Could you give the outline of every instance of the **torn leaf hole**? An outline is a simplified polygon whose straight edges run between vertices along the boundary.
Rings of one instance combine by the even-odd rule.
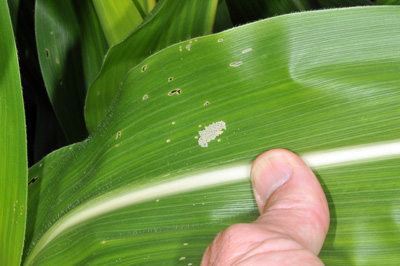
[[[145,72],[147,69],[147,65],[144,65],[143,67],[142,65],[141,72]]]
[[[31,179],[28,183],[28,185],[33,184],[38,178],[39,177],[35,177]]]
[[[47,58],[49,58],[50,54],[48,49],[45,49],[45,53]]]
[[[180,95],[181,93],[181,89],[177,88],[179,89],[175,89],[169,92],[168,95],[169,96],[171,96],[175,94]]]

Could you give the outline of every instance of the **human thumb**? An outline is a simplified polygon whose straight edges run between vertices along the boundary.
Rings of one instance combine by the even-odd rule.
[[[275,232],[286,235],[293,239],[307,249],[317,255],[321,249],[329,227],[329,210],[326,197],[318,180],[311,170],[300,157],[290,151],[279,149],[275,149],[267,152],[259,156],[253,163],[251,174],[253,189],[257,204],[260,212],[260,217],[254,222],[261,226],[266,230]]]

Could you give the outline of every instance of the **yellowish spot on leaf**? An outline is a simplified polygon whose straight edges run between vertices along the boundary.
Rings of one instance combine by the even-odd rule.
[[[116,135],[116,139],[119,139],[120,138],[122,133],[120,132],[122,131],[118,131]]]
[[[242,54],[244,54],[250,52],[254,49],[250,48],[249,48],[244,50],[243,49]]]
[[[234,62],[230,63],[231,68],[232,67],[236,67],[240,66],[243,62],[241,61],[237,61],[239,62]]]

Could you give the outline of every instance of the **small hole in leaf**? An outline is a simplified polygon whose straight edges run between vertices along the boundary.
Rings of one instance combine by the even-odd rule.
[[[49,58],[50,54],[48,49],[45,49],[45,53],[47,58]]]
[[[142,98],[142,100],[147,100],[148,98],[148,94],[145,94]]]
[[[217,42],[222,42],[224,40],[221,38],[217,40],[219,41]]]
[[[181,93],[181,89],[177,88],[179,89],[175,89],[169,92],[168,95],[169,96],[171,96],[175,94],[180,95]]]
[[[144,65],[143,67],[142,65],[141,72],[145,72],[147,69],[147,65]]]
[[[33,178],[29,181],[28,185],[33,184],[38,178],[39,177],[35,177]]]
[[[204,104],[204,106],[206,106],[210,104],[209,100],[208,102],[207,100]]]
[[[174,78],[173,77],[169,77],[168,80],[168,82],[170,82],[174,80]]]

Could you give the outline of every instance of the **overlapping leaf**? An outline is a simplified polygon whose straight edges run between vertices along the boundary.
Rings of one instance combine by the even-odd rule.
[[[184,1],[164,0],[159,2],[155,8],[143,22],[126,40],[111,48],[108,52],[99,75],[90,87],[86,100],[85,113],[86,125],[90,132],[94,130],[106,114],[121,85],[128,70],[150,55],[174,43],[194,37],[211,33],[218,1],[216,0],[202,0]]]
[[[83,110],[87,88],[98,73],[107,47],[97,16],[91,1],[72,1],[58,2],[46,0],[40,0],[36,2],[35,21],[38,54],[42,72],[48,94],[59,121],[69,141],[74,142],[82,140],[88,136],[84,120]]]
[[[398,141],[400,88],[400,55],[397,50],[400,39],[398,7],[361,7],[294,14],[265,20],[214,35],[190,40],[172,46],[148,58],[130,71],[106,118],[87,140],[52,154],[30,170],[30,178],[36,178],[30,189],[31,200],[24,265],[83,265],[87,263],[103,265],[197,265],[204,250],[216,233],[232,223],[251,221],[257,214],[249,181],[245,179],[229,180],[230,169],[240,163],[247,165],[259,154],[267,149],[279,147],[290,149],[301,154],[331,149]],[[379,161],[362,162],[315,169],[327,194],[332,217],[330,231],[321,256],[327,265],[394,265],[398,259],[400,234],[398,228],[400,210],[399,155]],[[200,130],[217,121],[226,122],[226,130],[205,148],[198,144]],[[214,168],[222,170],[213,176]]]
[[[26,143],[25,120],[20,77],[15,43],[7,1],[0,0],[0,35],[2,38],[0,42],[0,121],[1,128],[0,133],[0,242],[0,265],[16,265],[20,264],[25,231],[27,191],[27,173],[28,169],[27,160]]]

